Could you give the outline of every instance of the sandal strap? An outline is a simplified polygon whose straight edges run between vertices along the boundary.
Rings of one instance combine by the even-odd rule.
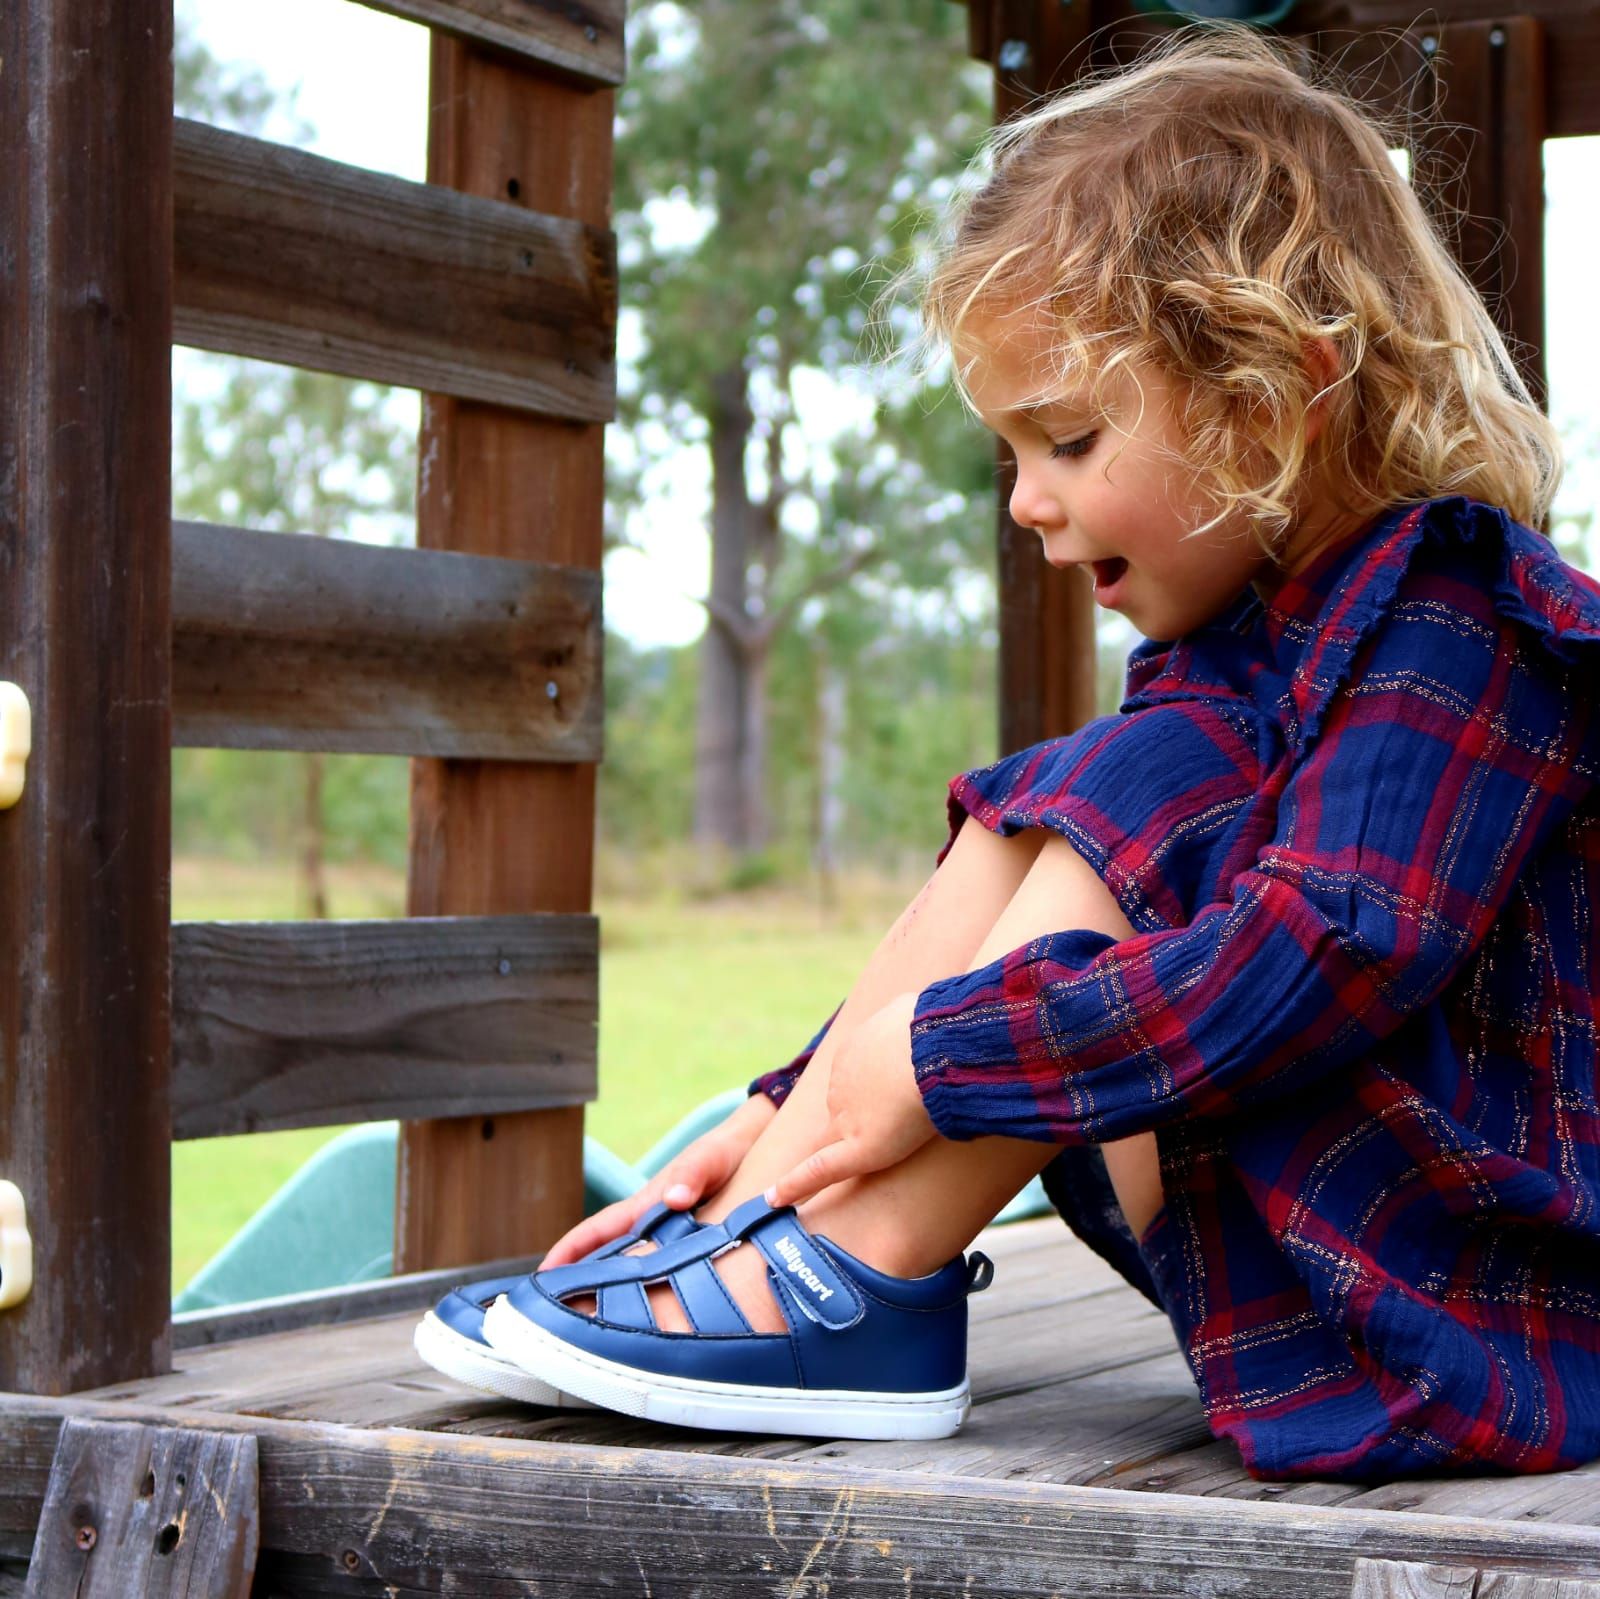
[[[700,1260],[678,1268],[671,1275],[671,1286],[676,1291],[691,1328],[699,1334],[750,1334],[754,1330],[733,1299],[726,1285],[709,1260]]]
[[[613,1284],[647,1281],[666,1276],[680,1266],[708,1258],[731,1244],[721,1223],[709,1223],[680,1238],[659,1245],[657,1249],[642,1255],[615,1254],[590,1258],[535,1272],[534,1279],[554,1299],[570,1292],[594,1292]]]
[[[722,1224],[730,1237],[747,1239],[759,1249],[794,1303],[806,1318],[834,1331],[844,1330],[861,1320],[866,1306],[854,1284],[838,1267],[830,1255],[803,1227],[793,1206],[773,1208],[759,1194],[729,1214]]]

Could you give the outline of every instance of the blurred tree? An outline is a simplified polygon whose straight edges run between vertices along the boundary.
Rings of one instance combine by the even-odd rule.
[[[400,417],[392,392],[383,386],[249,360],[184,352],[185,384],[175,386],[173,487],[175,517],[322,537],[356,533],[397,543],[410,536],[415,483],[415,428]],[[401,761],[348,756],[349,770],[333,781],[325,757],[313,753],[288,757],[300,770],[297,839],[305,913],[316,918],[328,915],[326,876],[329,794],[337,792],[343,813],[375,828],[404,836],[406,799]],[[256,72],[223,67],[196,38],[185,8],[179,8],[175,59],[175,94],[177,113],[294,143],[306,144],[314,132],[294,111],[294,96],[277,96]],[[199,819],[184,803],[189,778],[206,778],[220,814],[248,814],[219,791],[228,784],[260,782],[263,761],[284,757],[220,758],[234,752],[179,751],[177,822]]]
[[[945,0],[696,0],[690,5],[646,4],[630,17],[630,71],[619,106],[616,204],[625,304],[643,314],[637,390],[619,396],[619,422],[632,427],[650,421],[658,452],[704,447],[710,457],[712,574],[699,661],[693,830],[698,843],[759,852],[773,835],[768,808],[770,676],[777,642],[798,623],[813,629],[835,672],[853,670],[855,651],[883,630],[882,609],[894,592],[946,588],[957,571],[983,564],[993,525],[958,489],[992,484],[989,448],[971,425],[952,426],[953,405],[928,410],[928,395],[811,451],[798,426],[798,390],[809,370],[844,379],[866,325],[862,261],[897,261],[927,230],[930,204],[961,169],[990,120],[986,74],[966,61],[964,15]],[[613,478],[612,497],[624,511],[649,463],[647,446],[636,469]],[[665,237],[668,210],[697,235],[691,244]]]

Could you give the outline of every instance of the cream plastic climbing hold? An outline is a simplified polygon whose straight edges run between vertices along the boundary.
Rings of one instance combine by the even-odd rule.
[[[31,750],[31,709],[26,694],[13,682],[0,682],[0,808],[8,808],[15,805],[23,792],[26,763]]]
[[[32,1241],[26,1226],[26,1213],[22,1194],[14,1183],[0,1178],[0,1311],[20,1304],[31,1291],[33,1276],[33,1258]]]

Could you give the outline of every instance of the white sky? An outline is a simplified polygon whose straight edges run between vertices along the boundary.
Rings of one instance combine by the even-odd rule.
[[[418,180],[424,178],[428,71],[427,30],[354,4],[333,4],[328,0],[275,0],[272,5],[240,5],[237,0],[179,0],[179,16],[224,63],[252,64],[279,91],[297,93],[296,110],[317,132],[309,147],[332,158]],[[1600,246],[1593,197],[1600,184],[1600,137],[1546,141],[1545,154],[1547,216],[1546,277],[1551,411],[1568,447],[1568,469],[1554,510],[1557,519],[1600,504],[1600,421],[1594,410],[1592,374],[1600,367],[1600,321],[1593,312],[1588,277]],[[701,452],[684,452],[650,484],[650,500],[628,529],[646,553],[617,550],[606,559],[605,607],[608,624],[641,646],[686,642],[702,630],[703,612],[690,596],[705,592],[709,579],[708,470]],[[864,426],[871,402],[815,373],[797,381],[796,401],[809,448],[816,449],[842,429]],[[637,322],[625,312],[619,330],[619,363],[624,369],[638,338]],[[651,217],[659,229],[694,224],[668,210]],[[624,448],[619,430],[609,429],[608,449]],[[186,382],[185,361],[175,362],[175,382]]]

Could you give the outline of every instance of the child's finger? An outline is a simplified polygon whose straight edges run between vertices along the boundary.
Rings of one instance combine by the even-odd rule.
[[[803,1203],[825,1188],[856,1174],[857,1163],[850,1159],[848,1142],[838,1141],[818,1149],[767,1188],[763,1196],[774,1209]]]
[[[574,1262],[592,1250],[630,1230],[634,1219],[630,1212],[637,1195],[609,1205],[583,1220],[561,1237],[543,1256],[539,1269],[543,1270]]]

